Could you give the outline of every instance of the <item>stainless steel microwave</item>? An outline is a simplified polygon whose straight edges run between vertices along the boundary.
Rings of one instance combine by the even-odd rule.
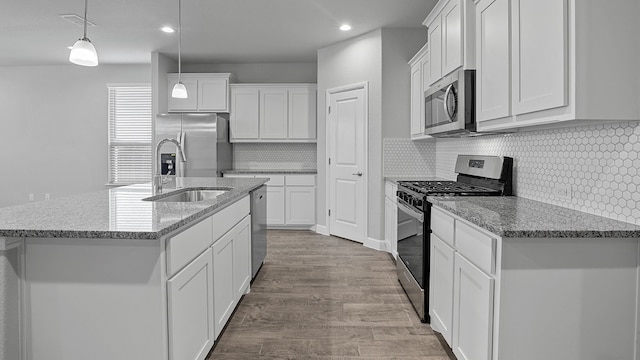
[[[475,105],[475,70],[464,70],[460,69],[444,77],[425,91],[425,134],[437,137],[451,137],[462,136],[476,132]]]

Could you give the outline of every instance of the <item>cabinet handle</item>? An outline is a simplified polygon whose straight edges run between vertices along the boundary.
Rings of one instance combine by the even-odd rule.
[[[352,174],[353,175],[361,177],[363,174],[362,172],[359,172]]]

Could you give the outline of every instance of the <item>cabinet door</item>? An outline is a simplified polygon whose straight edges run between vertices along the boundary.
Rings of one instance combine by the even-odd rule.
[[[260,138],[265,139],[286,140],[288,135],[288,94],[286,89],[262,89],[260,92]]]
[[[422,89],[422,63],[419,61],[411,67],[411,136],[421,136],[424,132],[424,115],[423,111],[424,95]]]
[[[267,186],[267,225],[285,225],[285,194],[284,187],[278,186]]]
[[[569,17],[567,5],[568,0],[512,0],[512,13],[513,79],[513,111],[515,115],[565,106],[568,104],[568,27]]]
[[[212,260],[212,251],[208,249],[186,267],[167,282],[168,304],[169,351],[171,360],[203,360],[214,343],[213,299]]]
[[[477,114],[477,122],[505,117],[511,115],[511,75],[510,58],[511,52],[510,35],[510,0],[482,0],[476,6],[476,38],[477,50],[476,54],[477,74],[476,78]]]
[[[454,353],[459,360],[488,360],[492,358],[493,319],[493,296],[494,280],[476,267],[456,252],[454,262],[455,266],[454,279],[453,344],[452,348]]]
[[[285,207],[286,211],[286,225],[308,225],[315,224],[315,187],[294,187],[288,186],[286,189],[286,203]]]
[[[251,279],[251,215],[247,216],[237,225],[233,228],[234,236],[233,243],[234,261],[233,265],[234,269],[233,273],[236,301],[239,301],[241,297],[245,294],[249,287]]]
[[[431,239],[430,263],[429,312],[431,319],[431,325],[434,330],[440,332],[450,346],[452,343],[453,305],[453,287],[454,265],[454,250],[440,239],[436,236],[432,234]]]
[[[389,247],[388,251],[395,257],[397,257],[397,206],[392,200],[385,196],[385,239]]]
[[[222,78],[205,78],[198,80],[198,110],[201,111],[229,112],[229,99],[228,92],[229,84],[228,79]]]
[[[229,231],[212,245],[213,255],[213,274],[214,306],[215,336],[216,340],[230,317],[235,307],[236,301],[234,279],[234,249],[233,245],[234,231]]]
[[[173,112],[197,111],[198,95],[198,83],[196,79],[190,78],[182,78],[182,82],[185,86],[187,90],[188,98],[184,99],[174,98],[171,95],[174,85],[178,83],[178,76],[170,76],[168,79],[168,111]]]
[[[424,96],[424,90],[425,91],[429,89],[430,85],[430,63],[429,52],[427,51],[421,62],[422,70],[422,90],[423,94],[420,96]],[[422,100],[423,105],[424,107],[424,101]],[[423,111],[422,116],[424,116],[424,112]]]
[[[442,75],[445,75],[462,66],[463,62],[463,45],[462,36],[463,32],[462,15],[462,6],[460,0],[450,0],[447,6],[443,9],[441,17],[442,25]]]
[[[230,128],[231,129],[230,136],[231,141],[238,140],[258,140],[259,136],[259,90],[256,88],[231,88],[231,105]]]
[[[442,34],[441,17],[438,17],[433,23],[429,25],[428,33],[429,49],[430,86],[442,77]]]
[[[289,107],[288,120],[288,138],[295,140],[316,140],[316,90],[303,88],[297,89],[293,88],[288,91],[288,103]]]

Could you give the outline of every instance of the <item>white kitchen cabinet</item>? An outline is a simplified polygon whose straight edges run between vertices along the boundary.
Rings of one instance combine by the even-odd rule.
[[[169,340],[169,360],[203,360],[206,356],[214,341],[213,301],[212,261],[211,250],[207,250],[172,278],[167,281]]]
[[[429,59],[429,73],[430,71],[429,85],[433,84],[442,78],[443,74],[442,63],[442,30],[441,17],[439,16],[428,25],[428,45],[429,49],[428,53]]]
[[[184,99],[172,98],[171,93],[173,86],[178,82],[179,74],[172,73],[167,75],[168,81],[168,112],[215,112],[226,113],[230,112],[230,102],[229,85],[235,81],[235,77],[231,74],[227,73],[181,73],[182,82],[187,89],[188,98]]]
[[[441,47],[442,75],[446,75],[459,68],[463,65],[463,42],[462,5],[462,0],[450,0],[441,13],[442,39]]]
[[[267,186],[267,225],[285,225],[285,188],[282,186]]]
[[[493,322],[493,313],[494,279],[480,270],[458,253],[456,253],[454,262],[455,268],[454,272],[453,317],[453,336],[452,349],[457,358],[461,360],[492,360]]]
[[[286,211],[286,224],[295,225],[306,225],[315,223],[315,206],[310,206],[311,204],[315,204],[315,187],[295,186],[287,186],[285,195],[286,203],[285,207]]]
[[[234,268],[233,275],[235,291],[236,301],[239,301],[242,296],[246,293],[250,285],[251,277],[251,216],[249,215],[236,225],[233,231],[235,235],[233,241],[234,262],[233,266]]]
[[[272,228],[306,228],[315,224],[315,201],[316,184],[315,175],[297,175],[291,174],[287,175],[258,173],[260,174],[224,174],[224,177],[255,177],[270,178],[271,180],[266,183],[267,187],[267,225]]]
[[[212,247],[213,271],[214,306],[215,336],[216,340],[229,319],[236,305],[236,291],[234,283],[234,249],[233,242],[235,233],[229,231],[214,243]]]
[[[273,140],[286,140],[288,136],[288,93],[286,89],[276,88],[260,89],[260,138],[264,140],[270,139]]]
[[[477,37],[476,53],[477,57],[476,90],[476,118],[478,122],[490,119],[505,117],[511,115],[511,79],[510,60],[511,56],[510,27],[510,6],[511,0],[482,0],[477,3],[476,13]]]
[[[453,290],[454,262],[454,249],[432,233],[431,238],[430,263],[429,314],[431,317],[431,327],[436,331],[440,332],[445,340],[450,344],[452,343],[453,311],[453,301],[454,297]]]
[[[385,186],[385,239],[387,251],[397,258],[397,240],[398,222],[397,199],[396,195],[397,189],[397,184],[392,181],[386,181]]]
[[[640,52],[629,50],[629,43],[636,43],[640,27],[637,21],[637,0],[620,0],[613,6],[606,2],[566,0],[478,0],[477,7],[476,29],[478,48],[476,55],[477,72],[478,131],[508,130],[530,127],[556,127],[578,125],[587,121],[594,122],[637,120],[640,116],[640,109],[637,105]],[[597,14],[598,26],[593,26],[593,14]],[[610,54],[625,54],[625,56],[614,56]]]
[[[413,141],[431,137],[424,134],[425,130],[424,95],[424,91],[428,89],[429,73],[429,58],[428,43],[408,62],[411,68],[411,79],[410,102],[411,110],[410,114],[411,118],[411,138]]]
[[[231,142],[316,142],[316,84],[235,84],[231,86],[232,108],[230,121],[231,125]]]
[[[316,139],[316,107],[317,97],[315,88],[293,88],[288,91],[289,100],[288,98],[289,111],[288,134],[288,139],[297,139],[301,140]]]

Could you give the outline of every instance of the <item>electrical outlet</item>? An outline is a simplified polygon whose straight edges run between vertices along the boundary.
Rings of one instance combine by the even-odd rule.
[[[565,184],[556,184],[554,187],[553,192],[557,199],[570,200],[572,199],[572,190],[571,185]]]
[[[32,193],[30,193],[28,197],[29,197],[29,201],[32,202],[34,201],[34,194]]]
[[[50,200],[50,195],[51,194],[47,193],[45,195],[45,200]]]

